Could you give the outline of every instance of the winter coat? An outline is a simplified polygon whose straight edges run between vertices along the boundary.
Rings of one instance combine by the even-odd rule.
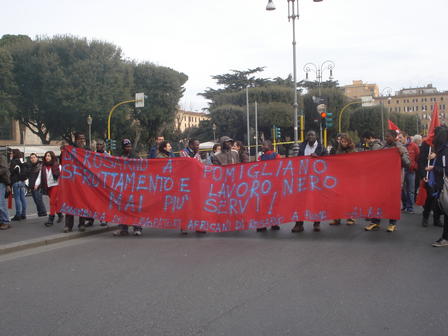
[[[24,181],[29,178],[28,177],[28,170],[29,168],[27,164],[22,162],[19,158],[15,158],[11,160],[10,165],[10,177],[12,186],[16,182],[20,181]]]
[[[389,144],[385,143],[382,148],[383,149],[394,148],[398,148],[401,158],[401,164],[402,168],[408,168],[410,165],[410,161],[408,152],[406,148],[399,142],[394,142],[393,144]]]
[[[240,163],[240,158],[238,152],[230,150],[222,150],[220,153],[216,154],[212,157],[212,163],[215,165],[219,165],[223,166],[233,164]]]
[[[43,162],[39,161],[35,163],[36,164],[30,163],[29,178],[29,187],[33,190],[38,176],[40,171],[42,167],[42,163]]]
[[[341,146],[338,146],[334,154],[343,154],[355,152],[355,148],[353,147],[342,148]]]
[[[261,161],[272,160],[279,158],[279,154],[277,152],[271,151],[266,151],[268,152],[264,152],[260,157],[260,159]]]
[[[434,162],[434,170],[436,185],[436,191],[438,191],[442,190],[443,185],[443,181],[444,173],[446,177],[447,175],[448,177],[448,145],[444,145],[439,149],[437,149],[436,154],[436,158]],[[443,162],[443,161],[443,157],[445,157],[445,168]]]
[[[170,152],[157,152],[156,158],[170,158],[174,157],[174,153]]]
[[[420,152],[419,148],[417,144],[413,142],[410,142],[410,143],[406,145],[406,149],[407,149],[410,161],[409,170],[409,172],[416,172],[418,168],[418,164],[419,152]]]
[[[35,186],[40,187],[44,194],[48,194],[48,189],[55,186],[59,185],[58,179],[59,179],[61,168],[57,160],[53,165],[49,166],[42,164],[39,174],[35,182]]]
[[[248,163],[249,161],[249,156],[247,152],[245,151],[241,151],[237,153],[239,153],[239,158],[241,163]]]
[[[382,148],[383,148],[383,144],[378,140],[374,140],[373,142],[368,144],[368,150],[378,150]]]
[[[417,162],[418,165],[417,170],[419,179],[426,177],[427,173],[425,169],[428,165],[428,156],[431,148],[429,144],[424,141],[421,146]],[[429,165],[433,165],[433,161],[435,160],[430,160]]]
[[[201,162],[202,162],[202,160],[199,152],[195,153],[194,154],[193,150],[188,147],[187,147],[180,151],[179,153],[180,157],[188,157],[196,159]]]
[[[123,153],[122,152],[121,157],[136,159],[140,159],[141,158],[132,151],[131,152],[127,154]]]

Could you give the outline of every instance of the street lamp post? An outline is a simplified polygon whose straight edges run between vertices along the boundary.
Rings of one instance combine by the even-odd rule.
[[[255,161],[259,160],[258,159],[258,104],[256,100],[255,103],[255,139]]]
[[[216,144],[216,129],[217,127],[215,123],[212,124],[213,136],[214,141]]]
[[[322,78],[324,70],[329,70],[330,76],[329,75],[329,80],[333,80],[333,69],[335,68],[335,64],[332,60],[327,60],[322,63],[319,65],[314,64],[316,63],[309,62],[305,64],[303,69],[306,75],[306,80],[310,79],[309,78],[309,73],[311,72],[315,72],[316,77],[318,85],[318,89],[319,97],[317,98],[321,99],[321,90]],[[322,125],[321,123],[319,127],[320,129],[320,138],[322,142]],[[321,105],[321,102],[317,103]]]
[[[293,38],[292,42],[293,48],[293,62],[294,100],[293,106],[294,108],[294,142],[297,143],[298,141],[298,104],[297,93],[296,60],[296,42],[295,21],[299,19],[299,9],[298,0],[287,0],[288,4],[288,21],[292,21]],[[271,11],[276,9],[273,0],[269,0],[265,10]],[[302,125],[304,123],[304,119],[302,116],[301,121],[301,137],[303,141],[303,133],[304,125]],[[323,0],[312,0],[315,2],[320,2]]]
[[[87,119],[88,129],[89,145],[90,150],[91,148],[91,127],[93,119],[91,116],[92,115],[88,115]]]
[[[381,129],[382,141],[384,141],[384,101],[385,100],[381,99]],[[392,88],[388,87],[384,87],[380,94],[382,98],[383,97],[385,92],[387,93],[389,102],[391,100],[391,96]]]
[[[322,63],[323,64],[317,65],[314,63],[310,62],[305,64],[303,69],[306,75],[306,80],[310,79],[309,78],[309,73],[311,72],[315,72],[317,81],[318,82],[319,98],[321,95],[321,87],[323,74],[324,70],[329,70],[330,76],[329,75],[329,80],[333,80],[333,69],[335,68],[335,64],[332,60],[327,60]]]

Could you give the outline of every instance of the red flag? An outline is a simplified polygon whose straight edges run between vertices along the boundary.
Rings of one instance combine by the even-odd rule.
[[[436,127],[440,126],[440,123],[438,109],[438,103],[434,104],[433,111],[431,118],[431,122],[429,126],[428,133],[427,137],[424,140],[427,144],[432,145],[432,142],[435,134],[434,133]]]
[[[400,132],[400,130],[397,125],[396,125],[390,120],[388,120],[388,129],[398,131],[396,132]]]

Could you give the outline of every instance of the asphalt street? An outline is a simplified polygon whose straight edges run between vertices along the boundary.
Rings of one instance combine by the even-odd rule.
[[[312,223],[306,223],[306,231],[298,235],[290,232],[292,224],[284,224],[279,232],[269,231],[265,233],[243,232],[199,235],[194,233],[183,236],[173,231],[145,230],[142,237],[114,237],[109,233],[0,256],[0,326],[0,334],[9,336],[71,335],[370,335],[419,336],[423,335],[448,336],[448,249],[431,247],[431,243],[440,236],[441,228],[432,227],[422,228],[419,215],[404,215],[397,232],[387,234],[384,223],[381,231],[365,232],[362,228],[364,220],[353,226],[341,225],[336,227],[323,223],[321,233],[312,233]]]

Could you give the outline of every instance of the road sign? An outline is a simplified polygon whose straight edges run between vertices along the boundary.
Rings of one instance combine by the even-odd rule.
[[[135,106],[137,108],[142,108],[144,107],[144,103],[145,97],[144,93],[136,93],[135,96],[135,101],[136,99]]]

